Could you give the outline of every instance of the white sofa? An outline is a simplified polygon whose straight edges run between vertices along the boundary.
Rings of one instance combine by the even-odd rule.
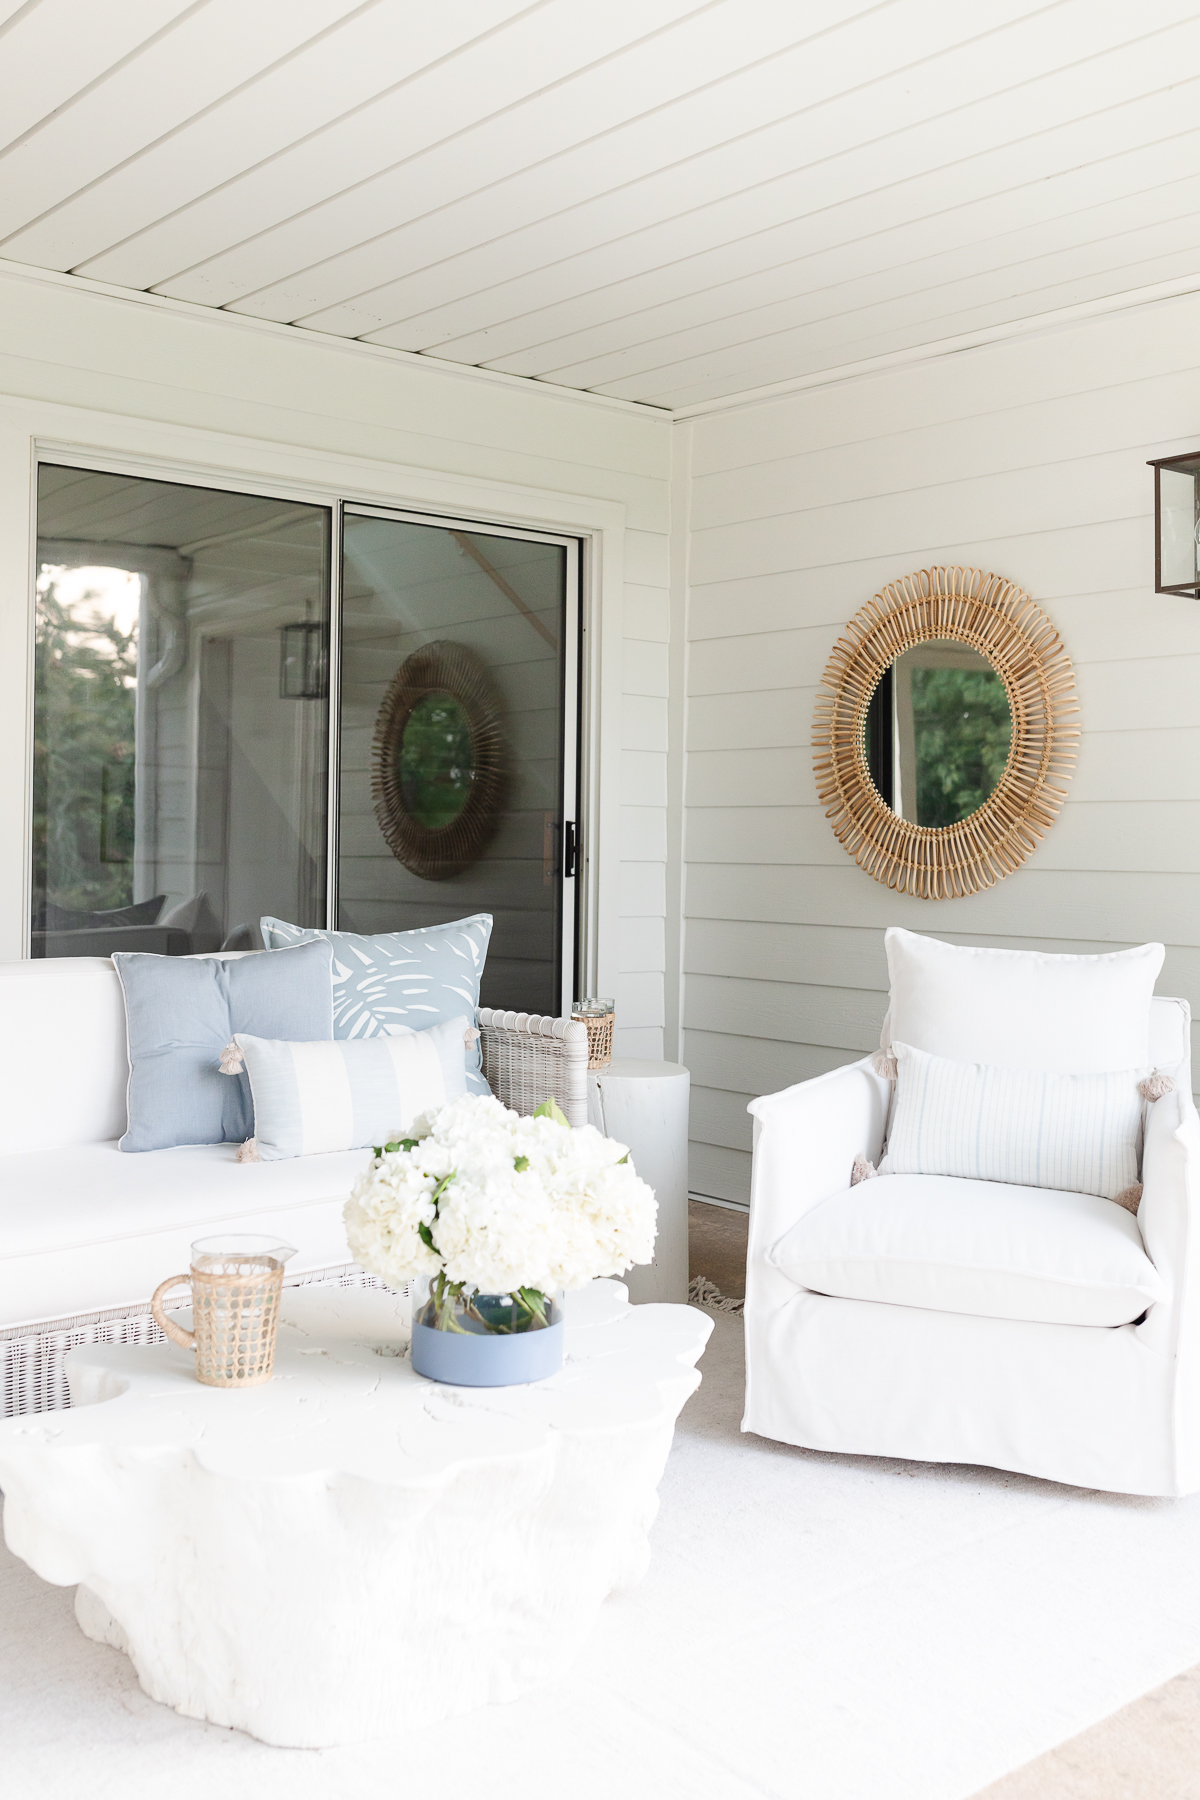
[[[1139,1317],[1131,1306],[1118,1326],[1047,1321],[1020,1313],[1025,1299],[1016,1296],[1009,1317],[912,1303],[913,1294],[935,1295],[951,1263],[947,1210],[932,1204],[887,1218],[887,1200],[901,1210],[925,1177],[888,1177],[850,1188],[854,1159],[878,1163],[887,1123],[891,1085],[865,1060],[752,1103],[754,1147],[746,1300],[747,1380],[743,1430],[815,1450],[995,1466],[1090,1488],[1167,1497],[1200,1489],[1200,1123],[1191,1097],[1189,1009],[1183,1001],[1156,998],[1151,1003],[1150,1060],[1174,1080],[1176,1089],[1147,1108],[1140,1205],[1135,1218],[1108,1200],[1043,1192],[1047,1233],[1005,1230],[1002,1184],[957,1184],[994,1189],[975,1248],[993,1291],[1014,1295],[1013,1264],[1019,1249],[1024,1277],[1077,1280],[1110,1251],[1143,1264],[1152,1297]],[[853,1297],[842,1274],[823,1291],[811,1272],[823,1214],[830,1245],[855,1211],[865,1224]],[[878,1259],[874,1290],[891,1298],[866,1297],[862,1250]],[[805,1238],[808,1280],[798,1279],[797,1235]],[[896,1282],[897,1244],[907,1264]]]
[[[60,1359],[72,1344],[97,1341],[153,1341],[159,1334],[149,1315],[149,1297],[160,1280],[188,1266],[191,1240],[220,1230],[274,1233],[298,1250],[288,1266],[288,1281],[365,1281],[350,1263],[340,1214],[351,1184],[370,1156],[365,1150],[269,1163],[238,1163],[234,1145],[198,1146],[128,1155],[115,1147],[126,1126],[127,1042],[122,990],[109,958],[68,958],[0,964],[0,1384],[6,1416],[68,1404]],[[573,1125],[586,1122],[587,1028],[571,1021],[480,1009],[485,1074],[499,1098],[524,1113],[553,1093]]]

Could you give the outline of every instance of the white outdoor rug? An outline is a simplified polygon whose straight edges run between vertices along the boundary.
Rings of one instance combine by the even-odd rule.
[[[988,1471],[839,1457],[785,1448],[740,1435],[741,1319],[722,1314],[701,1367],[705,1382],[684,1412],[664,1482],[650,1573],[640,1588],[608,1604],[586,1652],[558,1683],[520,1702],[363,1746],[314,1752],[271,1749],[235,1732],[182,1719],[144,1697],[124,1656],[84,1639],[74,1624],[71,1591],[49,1587],[0,1549],[0,1789],[6,1797],[205,1800],[342,1800],[355,1793],[410,1799],[449,1793],[515,1800],[546,1792],[568,1800],[776,1800],[959,1800],[1200,1659],[1200,1500],[1150,1501],[1096,1495]]]

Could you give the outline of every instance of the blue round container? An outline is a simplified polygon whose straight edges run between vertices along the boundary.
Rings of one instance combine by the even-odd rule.
[[[561,1319],[548,1327],[509,1334],[451,1332],[416,1323],[412,1328],[411,1361],[414,1372],[431,1379],[456,1386],[491,1387],[525,1384],[553,1375],[562,1367],[564,1326]]]

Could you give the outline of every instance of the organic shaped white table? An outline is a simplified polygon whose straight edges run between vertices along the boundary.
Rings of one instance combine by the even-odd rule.
[[[72,1409],[0,1423],[0,1473],[7,1544],[49,1583],[78,1585],[75,1613],[84,1632],[129,1653],[144,1691],[188,1716],[242,1729],[269,1743],[311,1748],[387,1735],[520,1694],[560,1672],[586,1635],[605,1596],[643,1575],[660,1480],[678,1413],[701,1379],[694,1366],[713,1326],[700,1312],[675,1305],[630,1306],[620,1282],[599,1282],[568,1299],[565,1366],[557,1376],[525,1388],[447,1388],[418,1377],[400,1352],[409,1332],[404,1302],[379,1289],[286,1289],[274,1380],[241,1394],[199,1386],[187,1353],[173,1346],[89,1346],[69,1353]]]

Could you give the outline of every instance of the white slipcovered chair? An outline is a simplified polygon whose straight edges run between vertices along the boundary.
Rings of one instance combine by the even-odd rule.
[[[885,1143],[894,1086],[871,1057],[752,1103],[754,1151],[745,1312],[747,1360],[745,1432],[825,1451],[985,1465],[1103,1490],[1169,1497],[1200,1489],[1200,1125],[1190,1092],[1190,1013],[1183,1000],[1149,998],[1153,972],[1146,987],[1147,1061],[1172,1077],[1175,1089],[1147,1107],[1137,1217],[1110,1199],[941,1176],[888,1175],[850,1185],[855,1159],[877,1164]],[[975,995],[942,1015],[949,1043],[919,1043],[919,1026],[906,1024],[907,1040],[938,1056],[1032,1068],[1062,1066],[1072,1053],[1060,998],[1049,992],[1042,1012],[1024,1018],[1022,1043],[1000,1022],[1001,1054],[979,1054],[989,1035]],[[1083,980],[1119,958],[1045,958],[1040,964],[1080,964],[1066,973]],[[952,979],[957,948],[889,932],[889,959],[902,938],[940,953]],[[1035,981],[1013,1000],[1027,1010],[1039,984]],[[894,961],[891,1021],[898,1005]],[[1011,965],[988,964],[989,980]],[[1095,1021],[1077,1021],[1095,1039]]]

